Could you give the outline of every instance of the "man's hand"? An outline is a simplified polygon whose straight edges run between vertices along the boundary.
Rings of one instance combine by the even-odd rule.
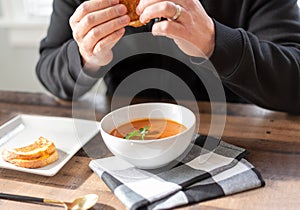
[[[158,22],[153,25],[152,32],[155,35],[165,36],[173,39],[180,49],[185,53],[191,56],[200,57],[205,57],[209,58],[212,54],[215,46],[215,33],[214,24],[211,18],[207,14],[199,1],[199,0],[141,0],[137,8],[137,12],[140,16],[140,21],[145,24],[150,20],[154,18],[163,17],[169,19],[164,21]]]
[[[108,64],[113,58],[112,48],[120,39],[124,35],[125,31],[124,27],[128,25],[130,21],[129,15],[126,15],[127,11],[126,6],[119,4],[119,0],[89,0],[91,1],[86,1],[79,6],[71,17],[69,22],[73,32],[73,36],[79,47],[79,50],[85,67],[92,70]]]

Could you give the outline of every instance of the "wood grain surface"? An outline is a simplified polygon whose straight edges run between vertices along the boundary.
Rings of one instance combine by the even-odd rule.
[[[295,116],[284,113],[266,110],[253,105],[239,104],[214,104],[214,117],[222,119],[227,112],[226,123],[222,137],[224,141],[246,148],[249,152],[246,159],[252,163],[261,173],[266,182],[265,187],[180,208],[181,209],[257,209],[299,209],[300,205],[300,116]],[[94,193],[99,194],[99,201],[93,209],[125,209],[124,205],[116,198],[97,175],[92,172],[88,166],[91,159],[111,156],[99,134],[86,145],[53,177],[47,177],[20,172],[0,168],[0,192],[18,194],[61,200],[70,201],[85,194]],[[46,94],[0,91],[0,121],[1,125],[18,114],[28,114],[52,116],[79,117],[86,119],[92,118],[99,120],[113,108],[110,99],[103,96],[86,95],[81,100],[74,102],[60,100]],[[207,135],[211,126],[212,110],[211,105],[206,102],[198,102],[197,107],[186,100],[183,104],[192,109],[199,115],[199,134]],[[41,209],[62,209],[58,207],[0,200],[0,209],[24,210]],[[117,106],[121,107],[127,104],[127,100],[120,98]],[[143,103],[146,99],[135,99],[132,103]],[[94,116],[89,115],[91,107]]]

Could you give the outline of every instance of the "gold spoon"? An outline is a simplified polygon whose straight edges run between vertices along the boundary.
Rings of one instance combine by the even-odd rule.
[[[16,195],[10,194],[0,193],[0,199],[4,199],[17,201],[34,203],[53,204],[58,204],[62,205],[66,208],[64,209],[73,210],[85,210],[89,209],[97,203],[98,199],[98,195],[94,194],[89,194],[82,197],[77,198],[72,202],[66,202],[57,200],[41,198],[31,197],[30,196]]]

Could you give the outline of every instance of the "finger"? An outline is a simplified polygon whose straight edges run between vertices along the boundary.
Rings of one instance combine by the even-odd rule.
[[[145,8],[140,17],[140,21],[145,24],[154,18],[165,17],[163,18],[171,19],[177,12],[177,8],[175,3],[169,1],[165,1],[165,2],[156,3],[149,6]],[[185,20],[188,21],[189,17],[187,16],[187,12],[182,6],[180,16],[175,20],[177,21],[181,21]]]
[[[89,0],[91,1],[86,1],[81,4],[75,11],[73,15],[71,16],[70,20],[70,24],[73,25],[80,21],[84,16],[90,13],[110,7],[119,3],[119,0]]]
[[[182,6],[186,4],[186,2],[190,2],[188,1],[172,0],[167,1],[159,0],[140,0],[140,1],[136,9],[137,14],[140,15],[143,13],[144,9],[151,5],[159,3],[163,3],[165,2],[182,5]]]
[[[203,50],[203,48],[200,48],[191,42],[187,37],[191,37],[188,34],[186,38],[181,35],[186,34],[187,29],[181,24],[177,22],[173,21],[163,21],[154,24],[152,30],[153,35],[160,36],[164,36],[174,40],[175,42],[180,48],[183,52],[188,52],[189,55],[194,56],[196,57],[201,56],[207,57],[207,55]]]
[[[168,37],[172,39],[176,39],[177,38],[182,37],[182,34],[185,34],[185,30],[184,26],[177,22],[173,21],[162,21],[154,24],[152,28],[152,34],[158,36],[164,36]]]
[[[125,16],[122,16],[107,22],[101,25],[101,27],[99,26],[97,26],[90,30],[84,38],[83,41],[83,48],[86,52],[87,54],[91,55],[93,54],[93,50],[97,42],[99,42],[99,41],[113,32],[125,27],[126,26],[129,24],[130,20],[129,16],[127,15],[123,15]]]
[[[102,52],[106,50],[107,49],[112,49],[115,45],[122,37],[125,33],[125,28],[122,28],[112,33],[105,37],[96,44],[94,48],[94,54],[99,54],[97,53]]]
[[[137,4],[136,12],[138,15],[142,15],[141,14],[147,6],[152,5],[150,4],[154,4],[162,1],[160,0],[140,0],[138,6]]]
[[[88,63],[98,67],[100,66],[104,66],[111,62],[111,61],[113,58],[112,48],[121,38],[124,34],[125,33],[125,29],[123,28],[116,31],[99,41],[95,46],[93,55],[88,58]]]
[[[74,30],[74,34],[73,34],[75,39],[78,40],[82,39],[92,28],[108,21],[124,15],[127,13],[127,9],[124,5],[120,4],[107,8],[103,10],[87,14],[78,24]]]
[[[96,44],[93,55],[89,57],[87,61],[90,64],[88,65],[96,66],[96,68],[97,70],[99,66],[104,66],[108,64],[112,61],[113,57],[112,48],[121,38],[124,34],[125,32],[125,28],[122,28],[118,30],[108,35],[108,36],[104,38]]]

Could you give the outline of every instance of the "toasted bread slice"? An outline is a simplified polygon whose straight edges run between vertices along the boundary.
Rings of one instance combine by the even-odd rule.
[[[54,162],[58,159],[58,155],[57,151],[54,151],[52,154],[44,155],[36,159],[25,160],[23,159],[12,159],[7,162],[9,162],[17,166],[25,168],[40,168],[48,165]]]
[[[24,147],[10,149],[6,149],[4,150],[2,155],[3,155],[5,159],[9,160],[16,159],[20,159],[29,160],[39,158],[46,154],[52,154],[56,149],[54,143],[50,141],[43,137],[40,137],[39,139],[32,144],[29,145]]]
[[[139,3],[140,0],[120,0],[120,3],[125,5],[127,9],[129,17],[130,17],[130,21],[129,26],[138,27],[143,26],[143,24],[139,21],[139,17],[136,13],[136,8]]]
[[[56,150],[56,148],[53,142],[46,139],[47,138],[40,137],[39,139],[32,144],[29,145],[24,147],[9,149],[4,149],[2,153],[2,156],[5,161],[9,162],[21,167],[30,168],[37,168],[45,166],[53,162],[58,159],[58,154]]]

